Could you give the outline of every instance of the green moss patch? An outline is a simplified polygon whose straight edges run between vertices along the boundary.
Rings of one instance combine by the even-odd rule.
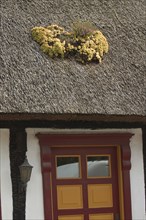
[[[40,44],[41,50],[52,58],[58,57],[62,58],[66,58],[72,56],[74,56],[78,61],[82,63],[86,63],[92,61],[96,61],[100,63],[102,61],[104,54],[108,52],[108,48],[109,48],[107,40],[103,34],[93,26],[86,22],[81,22],[83,23],[78,23],[74,24],[72,32],[68,32],[63,29],[65,28],[60,27],[57,25],[50,25],[46,27],[34,27],[32,30],[32,36],[35,41]]]

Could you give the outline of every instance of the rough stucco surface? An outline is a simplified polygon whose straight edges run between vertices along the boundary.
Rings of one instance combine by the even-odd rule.
[[[0,112],[5,112],[54,113],[88,113],[124,115],[146,115],[146,93],[144,58],[145,48],[145,5],[144,0],[73,0],[7,0],[1,0],[1,11],[2,15],[1,20],[2,39],[1,44],[2,48],[0,80]],[[107,38],[110,46],[110,51],[105,57],[102,64],[94,64],[82,65],[73,60],[63,60],[57,59],[53,60],[41,52],[38,44],[31,39],[31,28],[35,26],[45,26],[49,24],[56,23],[68,29],[71,23],[78,19],[91,21],[102,31]]]

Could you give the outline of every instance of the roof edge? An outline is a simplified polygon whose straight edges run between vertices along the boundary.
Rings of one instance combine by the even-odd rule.
[[[27,121],[31,121],[33,120],[44,121],[42,120],[49,121],[59,120],[64,121],[91,121],[110,122],[136,122],[146,124],[146,116],[138,115],[113,115],[95,114],[55,114],[37,113],[0,113],[0,121],[8,121],[6,120],[13,121],[22,121],[20,120]]]

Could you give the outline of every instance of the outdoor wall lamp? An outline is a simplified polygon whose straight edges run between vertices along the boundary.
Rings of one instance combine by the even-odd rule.
[[[33,166],[31,166],[28,162],[27,157],[25,157],[25,159],[23,163],[23,165],[22,163],[19,167],[20,173],[21,182],[22,184],[21,189],[23,189],[23,191],[25,187],[26,188],[27,183],[30,179],[32,171]]]

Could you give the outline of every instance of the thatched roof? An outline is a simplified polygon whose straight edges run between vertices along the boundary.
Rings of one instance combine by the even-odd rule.
[[[1,44],[2,48],[0,82],[0,113],[7,113],[25,112],[32,113],[60,113],[74,113],[117,115],[146,115],[146,86],[145,82],[146,78],[144,66],[145,40],[145,15],[144,0],[58,0],[2,0],[1,6],[2,16],[1,20],[2,38]],[[91,21],[101,30],[108,40],[110,46],[110,50],[101,64],[90,64],[84,65],[77,63],[74,59],[68,60],[52,59],[40,51],[39,45],[31,38],[31,29],[35,26],[44,26],[54,23],[64,27],[68,30],[71,24],[78,19],[85,21]]]

